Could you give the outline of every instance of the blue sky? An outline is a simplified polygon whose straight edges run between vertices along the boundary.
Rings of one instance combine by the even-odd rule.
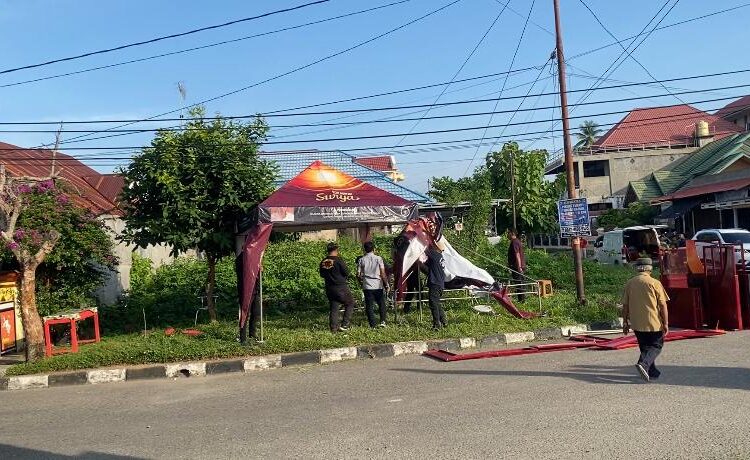
[[[180,55],[34,83],[0,88],[0,121],[42,121],[144,118],[179,108],[182,104],[176,82],[185,82],[188,105],[280,74],[392,29],[451,2],[447,0],[412,0],[406,3],[352,17]],[[251,114],[449,81],[508,0],[463,0],[430,17],[358,49],[283,78],[207,104],[207,112],[228,115]],[[305,0],[245,1],[236,0],[188,1],[4,0],[0,13],[0,40],[1,70],[232,20],[299,4]],[[748,53],[747,27],[750,11],[750,7],[653,33],[633,54],[657,79],[743,69]],[[336,0],[285,14],[112,53],[1,75],[0,85],[94,67],[274,30],[388,3],[394,0]],[[566,54],[570,60],[569,89],[587,89],[600,74],[623,52],[617,45],[573,60],[574,55],[613,42],[578,0],[561,0]],[[532,0],[513,0],[460,73],[458,79],[508,70]],[[480,163],[490,146],[477,148],[463,143],[456,149],[426,152],[403,146],[393,149],[410,187],[424,191],[431,176],[461,176]],[[375,123],[344,127],[280,128],[275,125],[324,122],[340,115],[270,118],[272,142],[375,135],[408,132],[415,122]],[[504,83],[504,96],[525,95],[538,75],[542,75],[530,93],[555,91],[553,76],[545,69],[524,71],[505,79],[497,77],[449,86],[439,102],[496,97]],[[552,1],[536,0],[513,69],[544,65],[554,47]],[[618,39],[639,33],[664,2],[641,0],[623,1],[585,0]],[[433,103],[441,87],[325,107],[329,110]],[[665,25],[747,2],[739,0],[708,3],[695,0],[681,0],[661,24]],[[267,145],[266,150],[306,148],[343,149],[394,146],[400,137],[377,139]],[[519,111],[512,122],[545,121],[540,123],[508,127],[503,134],[529,138],[528,133],[549,129],[556,110]],[[573,116],[679,103],[671,96],[574,108]],[[414,132],[487,126],[489,115],[421,121]],[[750,74],[675,82],[670,87],[701,89],[750,83]],[[103,172],[123,163],[124,153],[67,150]],[[139,134],[70,144],[66,147],[129,147],[147,144],[152,134]],[[587,101],[665,94],[663,87],[640,87],[597,91]],[[53,142],[52,133],[0,133],[0,140],[28,147]],[[481,130],[407,137],[399,145],[483,137]],[[651,80],[644,70],[629,59],[608,77],[616,80],[638,82]],[[493,111],[494,102],[434,108],[427,116]],[[421,117],[413,109],[359,114],[338,121],[355,122],[393,117]],[[680,96],[686,102],[750,93],[746,88]],[[553,95],[525,99],[522,108],[549,107],[558,103]],[[560,135],[553,138],[521,143],[525,147],[560,149]],[[516,110],[520,100],[501,101],[496,110]],[[617,121],[622,115],[590,117],[601,124]],[[511,114],[494,115],[492,124],[506,124]],[[702,109],[716,109],[729,101],[697,104]],[[485,136],[499,136],[504,128],[491,128]],[[580,96],[571,94],[571,104]]]

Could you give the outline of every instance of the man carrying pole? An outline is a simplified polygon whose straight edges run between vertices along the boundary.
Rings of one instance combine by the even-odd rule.
[[[660,372],[655,365],[655,360],[661,352],[665,337],[668,332],[668,314],[667,303],[668,297],[660,281],[651,277],[652,263],[651,258],[639,258],[636,263],[638,274],[626,283],[622,301],[623,305],[623,333],[627,335],[632,326],[637,339],[641,353],[636,367],[643,380],[648,382],[659,378]]]

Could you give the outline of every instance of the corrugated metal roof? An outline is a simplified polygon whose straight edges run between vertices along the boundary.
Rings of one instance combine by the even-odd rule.
[[[691,187],[686,187],[663,198],[670,200],[674,200],[691,197],[708,194],[734,190],[738,190],[745,187],[750,186],[750,178],[743,178],[710,184]]]
[[[355,157],[354,161],[364,166],[374,170],[384,172],[392,171],[396,168],[393,163],[391,155],[384,155],[382,156]]]
[[[741,158],[750,158],[750,132],[741,134],[736,134],[710,143],[675,162],[666,169],[656,171],[640,181],[631,181],[630,185],[640,201],[658,199],[667,200],[677,192],[693,185],[693,181],[705,177],[718,174]],[[712,182],[708,179],[705,183]]]
[[[722,118],[728,118],[737,113],[750,109],[750,95],[747,95],[736,100],[728,104],[724,107],[715,112],[715,115]]]
[[[381,172],[374,170],[357,163],[354,156],[341,151],[329,151],[305,150],[298,151],[263,152],[263,158],[275,162],[279,167],[280,178],[275,183],[279,187],[297,175],[315,161],[319,160],[352,176],[410,201],[424,203],[432,201],[427,197],[392,181]]]
[[[29,149],[5,143],[0,142],[0,160],[6,167],[9,173],[14,176],[46,177],[50,176],[53,155],[56,160],[55,171],[58,176],[77,193],[72,196],[74,201],[79,205],[88,209],[97,215],[106,214],[119,214],[116,204],[109,200],[94,187],[86,178],[100,176],[99,173],[71,156],[62,153],[44,149]]]
[[[692,145],[694,137],[695,125],[698,121],[706,121],[709,125],[709,130],[716,140],[740,132],[740,128],[732,123],[685,104],[672,106],[635,109],[628,114],[592,145],[592,149],[598,149],[624,147],[639,145],[662,146],[679,145]]]

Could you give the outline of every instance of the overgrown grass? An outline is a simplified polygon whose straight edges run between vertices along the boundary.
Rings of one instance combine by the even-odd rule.
[[[328,330],[328,319],[316,266],[325,243],[313,242],[282,242],[270,246],[266,258],[264,296],[268,308],[265,326],[265,343],[242,346],[237,342],[236,305],[236,281],[230,264],[224,262],[219,271],[220,311],[225,319],[217,323],[198,326],[205,334],[195,338],[179,334],[166,336],[162,329],[166,324],[183,327],[191,325],[196,306],[195,290],[202,278],[202,261],[182,261],[153,272],[144,271],[142,266],[129,304],[101,310],[102,320],[107,332],[101,343],[82,346],[77,354],[61,355],[11,367],[6,374],[16,375],[107,366],[223,358],[404,341],[459,337],[475,337],[507,332],[525,331],[568,324],[610,321],[616,317],[616,306],[625,281],[634,274],[630,269],[587,262],[584,267],[587,283],[588,304],[579,306],[574,296],[572,263],[569,256],[546,254],[540,251],[528,251],[529,274],[536,278],[552,280],[556,291],[553,297],[542,300],[543,317],[531,320],[516,319],[496,305],[497,316],[474,313],[468,301],[452,301],[445,304],[449,325],[442,331],[432,331],[429,309],[424,305],[422,322],[416,311],[395,320],[391,314],[388,328],[370,329],[361,308],[355,312],[352,330],[345,334],[331,334]],[[503,261],[507,246],[479,248],[477,253],[465,251],[464,255],[499,278],[504,274],[495,261]],[[357,244],[345,241],[342,246],[345,258],[354,260]],[[529,298],[520,308],[532,311],[539,311],[538,298]],[[145,336],[142,331],[142,313],[147,313],[147,323],[151,329]]]

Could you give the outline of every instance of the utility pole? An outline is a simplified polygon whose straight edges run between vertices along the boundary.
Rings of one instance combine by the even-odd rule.
[[[556,48],[561,108],[561,113],[563,128],[563,137],[568,198],[571,199],[577,198],[577,193],[575,188],[575,184],[573,164],[573,155],[569,131],[569,119],[567,101],[567,95],[565,69],[565,61],[563,47],[562,32],[559,9],[559,0],[553,0],[555,21],[556,39]],[[578,302],[581,304],[585,304],[584,280],[583,275],[581,246],[579,237],[572,237],[572,245],[575,274],[576,289]]]
[[[518,230],[517,223],[516,200],[516,188],[515,184],[514,161],[514,154],[512,149],[510,149],[510,159],[509,157],[510,165],[511,191],[512,209],[512,218],[513,230],[517,232]]]

